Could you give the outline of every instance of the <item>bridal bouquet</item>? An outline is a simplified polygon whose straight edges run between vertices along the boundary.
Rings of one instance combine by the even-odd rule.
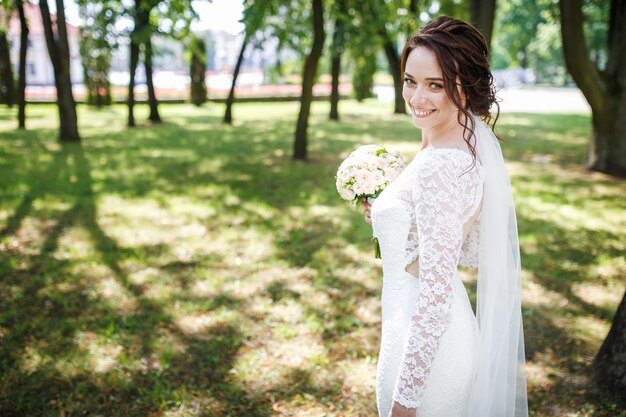
[[[395,179],[405,166],[405,162],[397,151],[391,151],[379,145],[364,145],[352,152],[339,166],[336,177],[336,188],[342,198],[355,204],[366,197],[370,203],[374,199]],[[380,251],[377,239],[374,238],[375,244],[375,256],[380,259]]]

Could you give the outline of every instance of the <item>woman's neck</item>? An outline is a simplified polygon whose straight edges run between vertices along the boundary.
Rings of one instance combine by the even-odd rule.
[[[466,149],[466,144],[463,135],[464,127],[460,124],[456,118],[442,126],[438,126],[431,129],[422,129],[422,149],[427,148],[444,148],[449,147]]]

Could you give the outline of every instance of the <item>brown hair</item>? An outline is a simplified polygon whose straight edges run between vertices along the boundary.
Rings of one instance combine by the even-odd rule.
[[[499,114],[499,105],[497,101],[494,78],[489,68],[488,48],[485,39],[478,29],[464,21],[445,16],[441,16],[429,22],[408,40],[403,50],[401,58],[401,70],[404,75],[408,55],[418,46],[426,47],[434,53],[443,72],[444,86],[447,95],[459,110],[458,119],[460,124],[464,127],[463,136],[475,159],[476,152],[471,140],[474,135],[475,124],[471,113],[478,115],[494,130]],[[496,108],[495,118],[491,116],[490,107],[495,104]],[[466,100],[464,104],[458,88],[459,86]]]

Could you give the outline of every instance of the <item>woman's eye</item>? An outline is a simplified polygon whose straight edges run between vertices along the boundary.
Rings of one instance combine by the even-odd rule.
[[[429,87],[433,89],[440,89],[444,87],[442,85],[438,83],[433,82],[429,84]]]
[[[415,84],[414,81],[408,78],[405,78],[404,81],[407,85],[411,85]]]

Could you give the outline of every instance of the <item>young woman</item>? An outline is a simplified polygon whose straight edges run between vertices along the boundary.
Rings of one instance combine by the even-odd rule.
[[[465,22],[447,17],[440,17],[428,23],[406,43],[402,56],[403,96],[411,111],[413,124],[422,131],[422,149],[394,182],[387,187],[371,206],[364,202],[366,218],[381,246],[383,270],[382,308],[382,336],[377,375],[377,402],[380,417],[467,417],[527,417],[527,407],[524,352],[521,310],[521,279],[516,220],[511,190],[499,143],[492,130],[498,117],[491,118],[490,108],[497,104],[485,40],[478,30]],[[477,312],[475,316],[457,269],[459,265],[478,267]]]

